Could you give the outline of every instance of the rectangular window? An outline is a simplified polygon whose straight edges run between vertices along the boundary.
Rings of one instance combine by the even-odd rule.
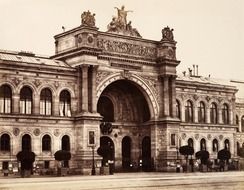
[[[3,161],[5,162],[2,162],[2,168],[3,170],[7,170],[8,168],[9,163],[7,161]]]
[[[4,99],[2,98],[0,98],[0,113],[4,113]]]
[[[175,134],[171,134],[171,146],[176,146],[176,135]]]
[[[50,161],[44,161],[44,167],[45,169],[49,169],[50,165]]]

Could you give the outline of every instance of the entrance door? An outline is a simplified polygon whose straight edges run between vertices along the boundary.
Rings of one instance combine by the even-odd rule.
[[[151,142],[150,137],[146,136],[148,137],[144,137],[142,141],[142,170],[145,171],[151,171],[152,167],[151,152]]]
[[[123,138],[122,143],[122,166],[123,170],[128,171],[130,169],[131,159],[131,138],[127,136]]]
[[[100,138],[100,147],[103,151],[102,158],[103,156],[102,162],[102,166],[105,166],[109,164],[109,163],[113,165],[114,168],[114,144],[112,140],[108,137],[106,136],[104,136]]]

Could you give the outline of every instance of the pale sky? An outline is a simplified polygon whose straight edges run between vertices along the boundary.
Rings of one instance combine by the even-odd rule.
[[[37,54],[42,54],[50,56],[54,54],[54,40],[53,36],[62,32],[62,26],[66,26],[66,31],[79,26],[81,22],[80,18],[81,12],[89,10],[96,15],[96,25],[100,31],[106,31],[107,27],[113,16],[117,14],[115,7],[120,7],[124,5],[126,10],[132,10],[133,12],[128,13],[127,20],[132,22],[132,26],[137,29],[144,39],[161,40],[162,36],[161,29],[167,26],[174,29],[174,37],[177,42],[177,59],[182,61],[176,70],[180,73],[193,65],[199,65],[199,75],[208,76],[227,79],[239,79],[244,81],[244,47],[244,0],[143,0],[76,0],[0,0],[0,49],[19,51],[30,51]]]

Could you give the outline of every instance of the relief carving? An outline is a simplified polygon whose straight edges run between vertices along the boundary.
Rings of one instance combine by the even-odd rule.
[[[144,76],[142,77],[144,78],[146,83],[148,84],[150,88],[153,92],[157,100],[158,102],[159,100],[159,96],[160,98],[159,93],[159,92],[157,88],[157,79],[156,77]]]
[[[14,79],[12,79],[13,82],[17,87],[18,85],[20,82],[20,81],[16,76]]]
[[[18,128],[14,128],[13,130],[13,134],[16,136],[18,136],[20,132],[20,129]]]
[[[96,83],[97,85],[108,76],[112,73],[111,72],[103,71],[98,71],[96,77]]]
[[[134,44],[126,43],[128,42],[121,42],[113,41],[102,39],[98,39],[97,44],[98,48],[100,48],[108,52],[113,52],[130,54],[140,56],[144,56],[148,58],[156,57],[156,48],[152,47],[147,47]]]
[[[40,134],[40,130],[41,129],[38,128],[34,129],[33,133],[37,136],[41,135]]]

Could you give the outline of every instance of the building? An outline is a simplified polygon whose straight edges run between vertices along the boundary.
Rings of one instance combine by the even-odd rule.
[[[189,144],[194,147],[195,151],[206,149],[210,152],[211,159],[216,159],[217,151],[224,148],[229,149],[233,158],[237,158],[237,149],[244,141],[241,125],[244,126],[244,103],[237,102],[236,95],[238,90],[233,82],[223,83],[210,78],[205,78],[193,73],[177,77],[176,68],[180,62],[176,58],[176,42],[173,35],[173,30],[166,26],[162,31],[162,39],[158,41],[143,39],[137,30],[127,23],[123,6],[118,13],[118,17],[113,19],[109,25],[107,32],[100,32],[96,26],[94,15],[88,11],[81,15],[81,26],[55,36],[56,54],[50,57],[39,56],[29,52],[22,52],[0,51],[0,58],[0,158],[0,166],[4,169],[16,170],[18,166],[16,155],[20,150],[32,150],[36,155],[36,160],[33,167],[46,168],[57,168],[54,153],[59,150],[67,150],[71,152],[72,156],[71,160],[64,163],[73,173],[90,174],[94,163],[97,171],[106,161],[115,166],[115,171],[122,171],[136,169],[141,165],[143,170],[168,171],[170,163],[177,159],[179,146]],[[97,153],[98,147],[107,147],[106,155],[100,157]]]

